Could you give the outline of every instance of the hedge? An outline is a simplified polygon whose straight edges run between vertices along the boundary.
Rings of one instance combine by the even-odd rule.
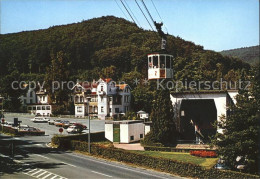
[[[18,130],[11,127],[5,126],[0,125],[0,132],[7,133],[11,134],[18,135]]]
[[[172,152],[179,152],[190,153],[190,151],[216,151],[212,149],[213,150],[208,149],[204,150],[206,149],[184,149],[172,147],[165,147],[149,146],[144,146],[144,149],[147,151],[157,151]]]
[[[51,140],[52,144],[56,145],[60,148],[66,149],[70,149],[71,147],[71,140],[87,141],[88,139],[88,134],[80,134],[78,135],[67,135],[69,136],[55,135]],[[106,141],[107,139],[105,137],[105,132],[98,132],[94,133],[91,133],[91,142],[95,142]]]
[[[198,165],[193,164],[184,162],[176,161],[175,160],[156,157],[149,156],[144,154],[138,154],[133,152],[115,148],[113,147],[108,147],[101,145],[91,143],[91,154],[97,156],[105,158],[128,163],[135,164],[139,166],[154,169],[165,172],[186,177],[203,178],[259,178],[259,176],[243,173],[232,171],[226,171],[214,169],[214,168],[210,169],[206,169]],[[80,134],[82,135],[64,136],[54,136],[52,139],[52,143],[58,145],[59,148],[63,148],[67,149],[83,151],[84,152],[88,152],[87,134]],[[105,141],[104,132],[99,132],[97,133],[91,133],[91,142]]]

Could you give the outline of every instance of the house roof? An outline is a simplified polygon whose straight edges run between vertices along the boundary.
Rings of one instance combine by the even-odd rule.
[[[119,87],[120,90],[124,90],[127,85],[128,87],[128,84],[118,84],[120,85],[116,85],[114,86]]]
[[[148,114],[144,111],[141,110],[136,113],[138,114]]]

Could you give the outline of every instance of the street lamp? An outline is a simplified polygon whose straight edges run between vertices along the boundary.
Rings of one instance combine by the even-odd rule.
[[[87,97],[88,111],[88,124],[89,128],[88,133],[88,152],[91,153],[90,144],[90,113],[89,115],[90,108],[89,108],[91,97]]]

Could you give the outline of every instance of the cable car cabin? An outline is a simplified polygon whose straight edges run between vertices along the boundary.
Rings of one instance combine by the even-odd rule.
[[[173,62],[173,56],[168,54],[163,54],[155,53],[153,54],[148,54],[148,78],[149,80],[154,79],[158,79],[173,78],[173,71],[172,66]]]

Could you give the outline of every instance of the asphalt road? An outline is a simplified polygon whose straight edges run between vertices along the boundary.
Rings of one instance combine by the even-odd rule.
[[[87,178],[153,178],[180,178],[170,175],[150,170],[134,167],[116,162],[109,161],[67,151],[63,151],[56,149],[50,148],[46,145],[54,134],[58,134],[58,128],[54,126],[43,123],[34,123],[29,120],[31,116],[18,116],[19,120],[24,124],[45,130],[46,134],[45,136],[35,136],[13,137],[0,134],[0,157],[12,155],[10,143],[14,143],[14,158],[18,166],[14,166],[6,165],[8,166],[0,169],[0,178],[33,178],[46,179]],[[104,121],[98,120],[91,120],[91,132],[104,131]],[[82,123],[86,125],[89,122],[85,119],[69,119],[69,120]],[[15,116],[11,114],[5,115],[6,120],[11,122]]]
[[[23,139],[0,135],[0,153],[5,156],[10,155],[10,148],[8,148],[13,140],[15,144],[14,160],[20,165],[10,170],[0,172],[0,178],[39,178],[43,179],[70,178],[156,178],[160,179],[165,178],[180,178],[167,174],[158,172],[134,167],[116,162],[109,161],[68,151],[60,151],[60,150],[47,147],[45,143],[40,143],[34,140],[31,140],[30,137],[24,138]]]
[[[31,137],[29,138],[36,138],[38,142],[45,142],[47,143],[51,141],[52,136],[56,134],[60,134],[59,131],[59,127],[53,126],[55,125],[50,125],[47,123],[35,123],[29,120],[35,117],[32,115],[25,115],[9,114],[5,114],[5,120],[10,122],[14,122],[13,121],[14,118],[18,118],[19,121],[22,121],[21,125],[27,125],[38,128],[45,131],[45,136],[37,137]],[[105,121],[103,120],[91,119],[90,122],[91,132],[97,132],[104,131],[104,129]],[[89,128],[88,123],[88,119],[70,118],[64,118],[50,117],[50,119],[58,119],[67,120],[73,122],[81,123],[87,126],[87,128]],[[62,134],[65,135],[72,135],[74,134],[69,134],[65,131],[67,130],[65,128]],[[84,130],[83,133],[86,132],[88,132],[88,130]]]

